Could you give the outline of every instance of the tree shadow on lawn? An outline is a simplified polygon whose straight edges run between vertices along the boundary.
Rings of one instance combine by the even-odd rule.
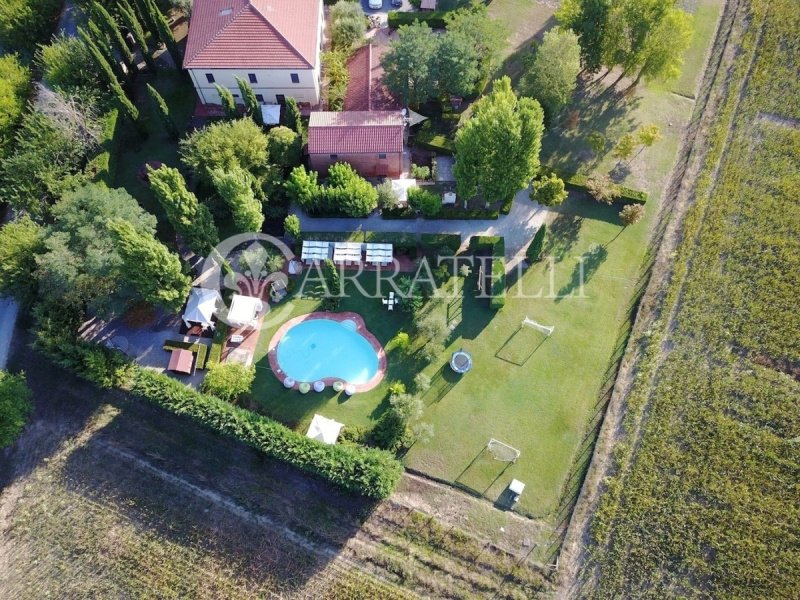
[[[420,397],[425,405],[429,406],[442,400],[461,380],[463,376],[456,373],[449,367],[449,360],[440,367],[431,379],[431,384],[428,390],[421,394]]]
[[[552,221],[548,231],[543,255],[551,257],[556,262],[561,262],[568,254],[579,238],[580,230],[583,223],[583,217],[577,214],[561,213]]]
[[[519,48],[504,59],[491,79],[497,79],[506,75],[511,78],[513,87],[517,88],[522,77],[526,71],[526,65],[533,57],[535,53],[535,45],[541,43],[544,33],[556,25],[556,20],[554,16],[550,16],[534,34],[523,41]],[[491,89],[491,81],[484,91],[484,93],[488,93]]]
[[[465,279],[459,300],[461,304],[458,313],[461,319],[452,330],[451,339],[463,338],[469,340],[477,339],[482,332],[495,316],[496,312],[489,307],[489,298],[481,298],[476,296],[480,293],[477,290],[478,270],[476,266],[471,275]],[[450,313],[450,306],[448,306],[448,316]],[[448,325],[451,323],[448,317]],[[457,309],[453,308],[454,314]]]
[[[581,256],[574,268],[569,282],[560,288],[555,302],[557,303],[569,296],[578,288],[582,289],[583,285],[589,281],[608,257],[608,250],[603,246],[597,245]]]

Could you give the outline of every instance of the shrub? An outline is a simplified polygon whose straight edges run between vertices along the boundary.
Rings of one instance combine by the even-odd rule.
[[[388,388],[389,394],[393,396],[407,393],[406,392],[406,387],[404,383],[396,380],[389,383]]]
[[[388,14],[388,26],[394,30],[403,25],[409,25],[418,22],[422,22],[427,23],[432,29],[442,29],[446,28],[447,22],[445,17],[448,15],[448,11],[403,12],[391,11]]]
[[[219,363],[221,359],[222,354],[227,337],[228,331],[228,325],[221,321],[217,321],[214,335],[207,360],[207,366],[210,367]]]
[[[545,242],[546,240],[546,232],[547,226],[544,222],[537,230],[530,245],[529,246],[526,252],[526,256],[530,262],[537,262],[541,260]]]
[[[285,218],[284,223],[284,229],[285,235],[294,240],[301,240],[301,226],[299,218],[294,214],[290,214]]]
[[[4,0],[0,5],[0,46],[7,50],[20,51],[29,58],[33,55],[37,44],[43,42],[49,37],[57,19],[62,7],[63,0]]]
[[[30,398],[30,391],[26,384],[24,374],[13,375],[4,371],[0,371],[0,449],[4,448],[14,442],[21,432],[32,409]]]
[[[586,188],[590,195],[596,200],[610,205],[620,194],[619,186],[613,182],[608,175],[600,175],[589,179],[586,181]]]
[[[276,165],[285,173],[297,166],[302,162],[302,137],[290,128],[282,126],[271,128],[267,134],[268,144],[268,151],[271,162]]]
[[[595,156],[598,156],[603,153],[606,147],[607,141],[605,137],[602,133],[596,132],[591,132],[586,139],[587,143]]]
[[[413,187],[408,190],[408,203],[411,208],[420,211],[426,217],[434,217],[442,210],[442,197],[437,193],[432,192],[419,187]]]
[[[395,208],[399,200],[398,196],[392,185],[392,181],[387,179],[377,186],[376,187],[378,208],[387,209]]]
[[[396,486],[402,473],[402,465],[387,453],[374,449],[366,449],[345,445],[326,445],[310,439],[268,418],[233,405],[216,397],[196,392],[176,380],[150,370],[135,369],[131,387],[132,392],[177,414],[184,415],[224,435],[235,438],[259,450],[268,456],[288,463],[304,471],[315,474],[348,491],[379,499],[387,498]]]
[[[31,88],[31,75],[28,69],[23,66],[15,55],[0,56],[0,157],[4,154],[7,146],[13,137],[13,133],[23,115]]]
[[[316,172],[310,172],[301,166],[293,169],[286,184],[287,195],[309,214],[322,215],[341,215],[351,217],[365,217],[376,208],[378,203],[378,193],[372,185],[356,173],[348,163],[336,163],[330,167],[327,185],[319,185]]]
[[[337,111],[343,110],[344,102],[349,82],[349,71],[347,67],[348,55],[343,52],[334,50],[323,54],[322,59],[326,76],[328,81],[327,96],[328,110]]]
[[[417,394],[423,394],[429,390],[431,386],[431,378],[427,375],[423,373],[418,373],[414,378],[414,389]]]
[[[218,363],[211,366],[202,384],[202,391],[229,402],[233,402],[239,399],[242,395],[249,394],[255,377],[255,367],[230,362],[226,363]]]
[[[643,205],[637,204],[630,204],[623,207],[619,214],[620,219],[624,226],[629,226],[637,223],[645,216],[645,209]]]
[[[541,178],[533,182],[530,198],[542,205],[550,207],[560,205],[567,198],[568,194],[565,189],[565,185],[562,179],[554,174],[541,176]]]
[[[349,52],[363,43],[365,32],[367,28],[367,21],[364,13],[359,4],[348,0],[339,0],[332,8],[330,12],[330,32],[333,49]]]
[[[544,173],[555,174],[563,179],[567,187],[588,192],[588,186],[591,178],[586,176],[568,172],[562,172],[546,167],[542,167],[539,172]],[[617,185],[617,190],[619,194],[615,199],[617,202],[643,204],[647,203],[648,193],[619,185]]]
[[[430,167],[417,165],[412,163],[411,168],[411,173],[412,177],[416,179],[425,180],[430,179],[431,175],[431,171]]]
[[[47,45],[40,46],[36,54],[36,62],[42,73],[42,78],[45,83],[52,88],[64,92],[77,92],[95,90],[101,86],[102,82],[95,64],[84,43],[78,38],[60,34]]]
[[[397,350],[403,353],[406,353],[410,345],[410,338],[407,332],[399,332],[390,340],[386,346],[386,351],[388,352],[396,349]]]
[[[492,261],[492,285],[490,303],[491,308],[498,310],[505,305],[505,261],[501,258],[494,258]]]
[[[436,252],[443,255],[442,250],[446,250],[450,254],[456,254],[461,245],[461,234],[427,234],[423,233],[420,237],[420,245],[425,253]]]

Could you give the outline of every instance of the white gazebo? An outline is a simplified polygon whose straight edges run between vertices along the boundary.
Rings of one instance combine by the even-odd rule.
[[[257,319],[258,314],[263,308],[263,303],[259,298],[234,294],[231,303],[227,319],[229,324],[235,327],[239,327],[247,325],[254,325]]]
[[[280,118],[281,106],[277,104],[262,104],[261,109],[263,123],[267,126],[280,124]]]
[[[315,414],[312,420],[306,435],[309,438],[314,439],[323,443],[331,445],[335,444],[338,438],[340,432],[344,425],[331,419]]]
[[[406,205],[408,201],[408,190],[411,188],[416,187],[416,179],[412,178],[402,178],[391,180],[392,189],[396,196],[399,204]]]
[[[217,290],[209,289],[198,287],[191,288],[185,311],[182,317],[187,327],[197,324],[204,328],[212,327],[212,317],[222,303],[222,298]]]

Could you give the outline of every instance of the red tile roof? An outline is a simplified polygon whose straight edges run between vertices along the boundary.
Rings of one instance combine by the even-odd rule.
[[[250,68],[254,69],[287,68],[309,69],[316,66],[319,41],[321,0],[195,0],[190,23],[187,45],[183,64],[184,68]]]
[[[403,117],[399,111],[345,111],[341,112],[311,112],[308,131],[308,154],[346,154],[369,153],[398,153],[403,151]]]

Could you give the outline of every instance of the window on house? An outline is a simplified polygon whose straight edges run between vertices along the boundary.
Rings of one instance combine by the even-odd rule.
[[[256,75],[252,73],[250,73],[248,74],[249,82],[252,84],[258,83]]]
[[[336,154],[331,154],[330,157],[331,160],[336,160],[338,159],[338,155]]]
[[[300,76],[296,73],[291,73],[290,75],[292,83],[294,83],[296,84],[300,82],[299,77]]]
[[[256,98],[258,102],[263,103],[264,103],[264,96],[261,94],[256,94]]]
[[[211,73],[206,73],[205,75],[208,83],[215,83],[215,78],[213,74]]]
[[[379,159],[386,159],[387,157],[388,156],[384,153],[379,153],[378,156]]]

